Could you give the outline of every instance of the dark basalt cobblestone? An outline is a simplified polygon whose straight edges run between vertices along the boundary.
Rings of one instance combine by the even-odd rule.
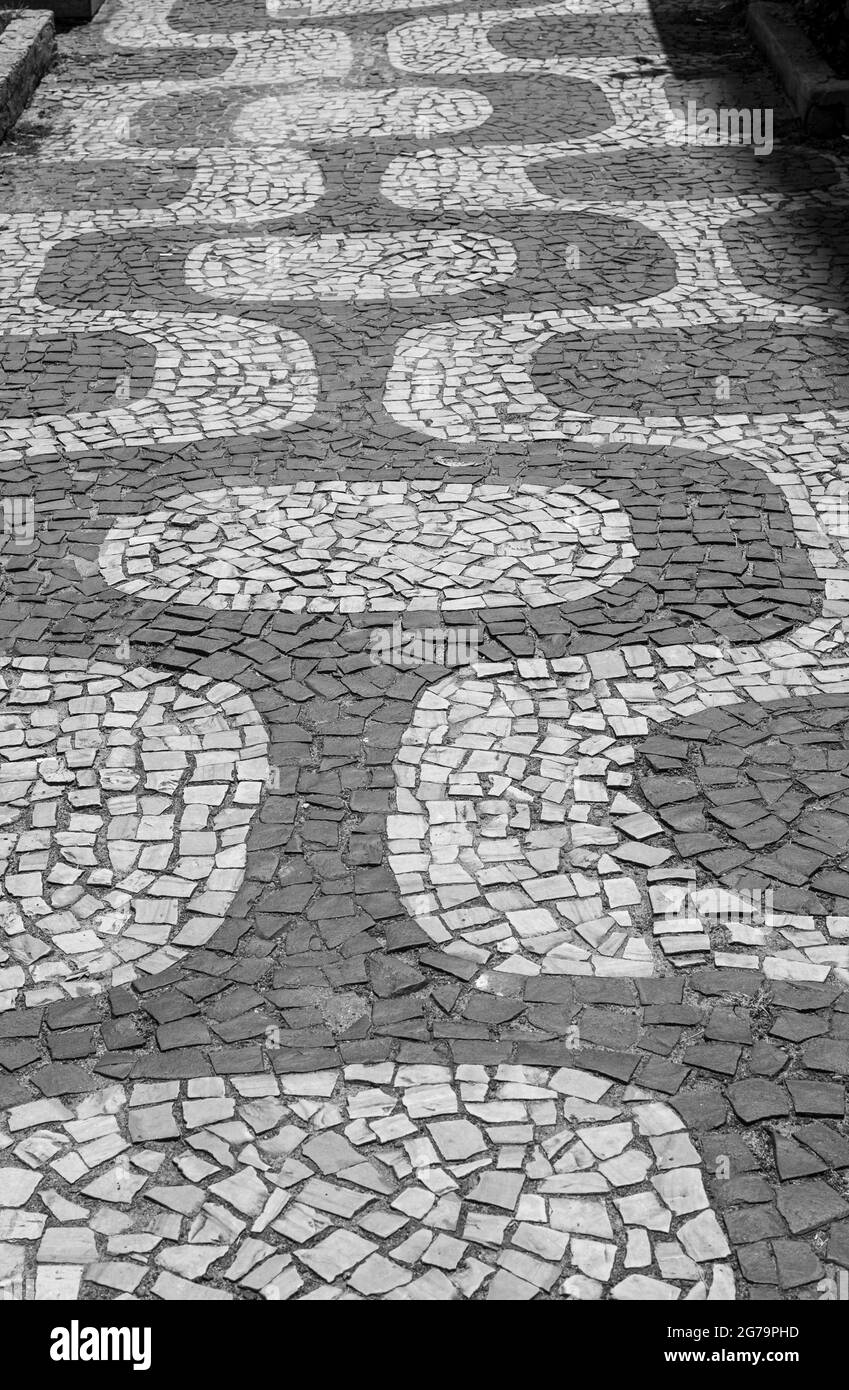
[[[127,163],[116,159],[100,161],[73,160],[41,164],[8,160],[0,164],[0,185],[5,211],[12,213],[41,212],[48,203],[58,212],[78,210],[91,211],[125,206],[135,208],[163,208],[185,196],[191,188],[197,168],[197,160],[191,159],[154,163]]]
[[[803,205],[754,222],[750,218],[738,223],[732,222],[723,227],[722,237],[736,273],[747,287],[779,297],[784,301],[816,305],[824,309],[844,310],[849,292],[849,249],[844,221],[829,208],[807,209]],[[811,248],[806,237],[816,232],[816,248]]]
[[[739,52],[739,37],[735,31],[720,24],[710,30],[696,17],[691,25],[684,20],[666,26],[660,51],[658,28],[649,16],[556,16],[531,17],[493,26],[489,34],[491,45],[511,58],[534,59],[543,51],[557,57],[579,57],[590,52],[595,56],[645,59],[653,53],[661,53],[662,58],[672,66],[699,54],[702,65],[709,61],[711,53],[733,55]]]
[[[365,19],[362,12],[337,12],[330,15],[293,12],[293,7],[268,7],[263,0],[246,0],[239,8],[238,19],[240,30],[252,31],[270,29],[292,32],[330,27],[355,34],[380,36],[404,23],[414,22],[419,19],[438,18],[446,11],[437,1],[417,5],[413,10],[404,6],[388,4],[381,10],[369,11]],[[190,0],[178,0],[169,13],[169,26],[178,34],[219,32],[225,42],[227,31],[233,31],[232,15],[219,0],[205,0],[200,4],[192,4]],[[479,13],[478,0],[460,0],[450,8],[452,13]],[[514,0],[514,9],[521,10],[537,0]]]
[[[766,159],[749,146],[711,150],[697,147],[632,151],[613,149],[601,155],[578,155],[542,161],[528,171],[536,189],[550,197],[590,198],[612,202],[659,199],[665,201],[713,197],[730,199],[779,193],[810,192],[831,187],[838,181],[833,165],[822,154],[778,148]]]
[[[653,336],[651,349],[634,334],[574,335],[544,344],[534,364],[534,381],[549,399],[565,409],[586,410],[592,406],[607,413],[662,414],[664,410],[691,415],[717,415],[772,411],[812,412],[830,403],[844,409],[846,338],[829,334],[806,336],[792,332],[777,333],[774,327],[733,325],[719,329],[686,329]],[[717,378],[728,378],[727,390],[718,388]]]
[[[98,411],[113,399],[123,377],[127,379],[127,399],[144,397],[149,391],[155,362],[155,350],[128,335],[79,332],[65,335],[7,337],[0,341],[0,408],[7,417],[23,417],[55,413],[59,410]],[[65,383],[72,374],[73,386],[69,391]]]
[[[676,837],[676,846],[732,887],[744,880],[772,890],[777,911],[843,915],[849,906],[849,877],[844,866],[849,830],[846,820],[849,755],[846,727],[849,711],[841,696],[811,701],[780,701],[768,707],[752,702],[664,727],[663,734],[642,743],[645,771],[641,779],[643,793],[669,827],[687,826],[685,833]]]

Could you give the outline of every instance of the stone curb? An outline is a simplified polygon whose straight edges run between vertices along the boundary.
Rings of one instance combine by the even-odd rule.
[[[27,10],[45,10],[49,7],[52,12],[55,22],[64,25],[84,23],[91,21],[104,4],[106,0],[16,0]]]
[[[819,136],[831,136],[849,130],[849,80],[838,78],[804,32],[789,16],[784,6],[764,0],[754,0],[747,7],[747,27],[755,42],[780,79],[807,133]]]
[[[0,142],[15,124],[53,60],[55,53],[55,37],[53,15],[49,10],[15,14],[0,36]]]

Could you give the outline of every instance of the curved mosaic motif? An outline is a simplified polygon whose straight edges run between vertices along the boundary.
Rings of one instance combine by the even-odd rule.
[[[566,972],[640,975],[654,973],[651,952],[633,927],[632,908],[640,906],[640,891],[627,872],[628,858],[615,858],[623,849],[613,816],[623,815],[634,836],[652,837],[658,824],[646,816],[640,826],[630,818],[640,810],[613,788],[629,785],[633,748],[624,741],[605,757],[614,741],[605,734],[584,738],[559,724],[575,712],[567,695],[560,695],[553,680],[537,704],[527,687],[503,678],[492,681],[467,678],[422,697],[395,764],[397,813],[388,817],[388,850],[404,903],[433,941],[446,942],[459,933],[463,957],[498,970]],[[599,859],[611,877],[600,879]],[[670,856],[658,849],[658,865]]]
[[[735,272],[746,285],[761,290],[766,286],[777,300],[810,304],[845,312],[849,282],[849,253],[844,220],[839,210],[830,207],[802,204],[775,211],[762,222],[749,217],[732,220],[723,228],[722,239]],[[810,240],[815,230],[817,247],[811,248]]]
[[[0,659],[3,710],[0,714],[0,864],[3,894],[0,915],[0,1007],[11,1008],[25,996],[29,1003],[83,996],[166,968],[190,947],[206,942],[222,923],[244,876],[246,839],[268,773],[266,732],[248,697],[234,684],[184,677],[178,681],[152,670],[97,662]]]
[[[104,580],[136,595],[158,599],[177,595],[184,602],[217,608],[278,607],[299,611],[399,612],[411,605],[445,610],[504,606],[516,601],[534,606],[585,597],[613,584],[632,567],[629,521],[615,503],[597,494],[565,485],[551,490],[532,486],[472,488],[463,484],[324,484],[259,488],[247,487],[185,495],[168,512],[128,518],[110,531],[99,555]]]
[[[508,279],[515,271],[516,257],[511,243],[470,233],[419,233],[377,233],[350,236],[340,248],[338,236],[231,242],[213,242],[197,248],[186,260],[186,280],[188,287],[202,293],[223,293],[230,298],[266,302],[270,299],[324,298],[365,301],[464,293],[478,282],[489,283]]]
[[[753,664],[745,647],[726,657],[715,647],[668,646],[655,657],[639,646],[547,661],[532,658],[516,662],[516,677],[478,672],[447,677],[420,698],[394,764],[396,798],[387,822],[389,860],[407,910],[430,940],[462,959],[479,989],[498,991],[498,976],[556,974],[638,978],[712,957],[714,964],[762,969],[768,978],[825,981],[833,968],[849,969],[843,898],[849,884],[843,861],[843,762],[840,729],[846,721],[846,631],[841,631],[833,666],[822,674],[780,643],[762,645]],[[829,629],[825,622],[806,634],[811,644]]]
[[[129,299],[139,307],[181,304],[187,309],[285,304],[290,310],[289,326],[310,333],[317,308],[330,318],[325,346],[341,351],[345,339],[380,332],[395,337],[395,317],[404,310],[404,324],[454,311],[460,314],[550,303],[553,292],[567,304],[607,304],[611,297],[653,298],[667,295],[692,272],[692,258],[683,248],[674,223],[663,236],[625,217],[601,217],[586,211],[567,216],[533,215],[523,220],[521,239],[504,211],[469,218],[458,213],[451,229],[441,225],[448,217],[400,210],[376,216],[377,190],[352,181],[345,191],[345,213],[339,212],[339,188],[328,187],[325,200],[314,200],[308,215],[294,219],[291,234],[218,238],[213,241],[189,229],[158,230],[68,231],[46,255],[37,280],[38,295],[49,304],[123,308]],[[333,235],[315,235],[316,220],[331,211],[337,230]],[[348,307],[353,301],[364,311],[352,318]]]
[[[32,313],[0,312],[0,330],[10,348],[24,337],[66,338],[69,332],[109,333],[126,336],[154,349],[155,363],[144,396],[117,401],[100,410],[55,411],[20,417],[15,411],[0,420],[0,446],[4,451],[72,453],[143,443],[166,444],[189,438],[222,437],[237,429],[285,428],[309,417],[317,395],[313,360],[305,341],[283,330],[217,316],[152,314],[125,315],[107,312],[70,312],[46,309]],[[43,355],[49,360],[49,345]]]
[[[828,936],[842,940],[849,901],[849,876],[847,872],[849,759],[849,710],[843,693],[819,698],[777,701],[768,706],[748,703],[723,708],[721,717],[675,721],[665,726],[659,740],[648,739],[640,751],[648,764],[640,783],[642,796],[653,805],[656,815],[674,831],[686,830],[676,841],[732,887],[741,880],[771,892],[776,913],[800,913],[799,920],[788,919],[796,946],[811,942],[812,959],[843,964],[845,949]],[[827,915],[829,934],[813,939],[813,917]],[[664,774],[656,776],[650,764],[660,751]]]
[[[743,330],[735,323],[711,331],[709,338],[716,356],[702,355],[699,340],[705,331],[687,323],[682,332],[680,310],[673,304],[647,302],[612,323],[614,315],[584,311],[560,314],[471,318],[411,332],[400,341],[387,381],[386,408],[398,422],[440,438],[523,441],[567,437],[613,443],[660,443],[722,450],[732,439],[789,448],[808,440],[836,449],[849,416],[843,397],[842,336],[828,328],[809,347],[822,353],[823,369],[798,383],[788,372],[806,349],[797,343],[799,320],[784,338],[783,314],[752,314],[763,323]],[[641,320],[656,333],[656,352],[635,345],[634,332]],[[773,372],[769,346],[777,339],[786,347],[786,376]],[[563,385],[548,375],[559,352],[565,360]],[[614,354],[620,366],[612,388],[606,365]],[[726,415],[736,418],[733,435],[722,431]],[[601,399],[595,404],[593,381],[599,384]],[[654,389],[657,376],[665,378],[662,389]],[[677,354],[669,342],[673,337],[681,344]],[[754,360],[743,367],[740,352]],[[557,334],[571,335],[557,344]]]
[[[69,231],[195,224],[200,220],[255,223],[275,215],[285,216],[309,210],[325,190],[319,165],[302,150],[255,150],[247,169],[236,150],[192,148],[177,159],[174,151],[137,153],[122,146],[119,157],[73,158],[65,150],[55,158],[0,160],[0,183],[7,215],[0,227],[4,252],[4,278],[11,264],[38,266],[49,248]]]
[[[140,11],[116,0],[103,22],[75,34],[0,158],[0,461],[11,486],[0,544],[0,868],[0,1286],[14,1298],[517,1300],[816,1299],[849,1269],[846,1107],[849,934],[845,748],[849,723],[846,411],[838,359],[849,323],[839,292],[847,165],[838,147],[811,149],[731,12],[672,0],[571,0],[497,8],[392,0],[154,0]],[[770,109],[775,149],[691,123],[692,106]],[[450,673],[438,642],[458,631],[469,645]]]

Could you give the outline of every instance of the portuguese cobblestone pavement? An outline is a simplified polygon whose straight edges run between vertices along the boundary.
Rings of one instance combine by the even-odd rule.
[[[95,22],[62,38],[60,62],[0,155],[0,444],[5,516],[0,637],[0,1279],[8,1297],[214,1299],[808,1299],[828,1296],[849,1267],[849,562],[846,145],[809,148],[729,10],[674,1],[576,0],[495,8],[370,0],[109,0]],[[774,147],[717,139],[691,113],[732,108],[774,112]]]

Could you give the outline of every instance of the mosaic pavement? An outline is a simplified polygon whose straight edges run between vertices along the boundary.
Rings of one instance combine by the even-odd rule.
[[[847,170],[844,146],[808,147],[729,9],[649,0],[561,0],[493,8],[379,0],[109,0],[93,24],[61,38],[59,63],[0,155],[0,464],[4,473],[0,681],[0,1284],[9,1298],[637,1300],[835,1298],[849,1264],[849,552]],[[771,112],[774,142],[739,142],[690,116],[731,107]]]

